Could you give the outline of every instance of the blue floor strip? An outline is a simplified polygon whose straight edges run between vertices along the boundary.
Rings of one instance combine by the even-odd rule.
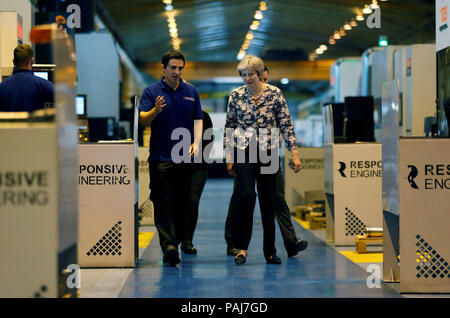
[[[288,259],[278,226],[276,235],[277,239],[276,246],[278,253],[282,260],[282,265],[266,265],[262,250],[262,227],[260,219],[259,205],[255,208],[253,234],[248,252],[247,263],[241,267],[235,265],[233,256],[226,256],[226,243],[224,239],[224,225],[233,184],[233,179],[209,179],[206,184],[200,204],[199,219],[194,239],[194,244],[198,251],[198,255],[185,255],[181,252],[181,264],[176,267],[164,267],[157,233],[141,257],[137,266],[124,285],[119,297],[139,298],[283,298],[324,297],[328,298],[357,297],[402,297],[388,285],[381,283],[380,288],[369,288],[367,284],[369,273],[337,252],[310,232],[302,228],[297,222],[293,222],[297,235],[308,240],[309,244],[308,248],[293,258]]]

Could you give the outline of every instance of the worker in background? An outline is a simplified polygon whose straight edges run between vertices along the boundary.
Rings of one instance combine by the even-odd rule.
[[[20,44],[14,50],[14,56],[13,60],[14,66],[14,70],[12,76],[0,83],[0,111],[5,112],[30,112],[47,107],[53,106],[54,102],[54,85],[49,81],[39,77],[35,76],[32,70],[32,66],[34,62],[33,51],[30,45],[24,44]]]
[[[154,205],[154,213],[155,223],[159,236],[160,244],[163,254],[163,264],[169,266],[175,266],[180,263],[178,246],[184,239],[185,214],[190,188],[190,173],[189,168],[190,162],[178,161],[179,156],[191,158],[198,154],[202,136],[202,122],[203,116],[198,92],[195,87],[186,83],[182,79],[182,75],[185,65],[185,58],[181,52],[172,50],[165,53],[162,58],[162,67],[163,75],[160,81],[145,88],[141,98],[139,119],[141,126],[151,125],[149,165],[150,179],[150,198]],[[173,140],[172,133],[180,130],[189,132],[188,149],[183,148],[178,152],[173,150],[182,140]]]
[[[275,217],[280,227],[281,232],[286,250],[289,257],[295,256],[301,251],[307,248],[307,240],[298,240],[295,230],[293,226],[289,209],[285,199],[284,188],[284,178],[281,169],[279,169],[276,174],[276,178],[275,183],[276,183],[275,206]],[[232,197],[231,198],[225,226],[225,239],[227,243],[227,255],[236,255],[238,251],[236,247],[233,246],[233,231],[236,227],[238,208],[236,185],[236,180],[235,180]],[[267,66],[265,66],[261,81],[266,84],[268,84],[269,72]]]
[[[189,200],[187,208],[185,229],[184,234],[184,240],[181,245],[182,251],[186,254],[197,254],[197,251],[193,244],[193,240],[195,229],[197,224],[200,199],[206,182],[208,177],[208,161],[212,147],[209,146],[213,139],[214,136],[205,135],[205,132],[212,132],[212,121],[208,113],[202,110],[203,116],[203,137],[198,158],[195,162],[191,164],[191,175]]]

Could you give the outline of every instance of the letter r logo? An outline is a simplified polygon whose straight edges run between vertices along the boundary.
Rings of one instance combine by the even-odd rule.
[[[419,189],[419,188],[415,182],[414,179],[417,177],[418,173],[418,169],[413,165],[408,165],[408,168],[410,168],[410,171],[408,176],[407,179],[411,187],[415,189]]]
[[[346,165],[345,163],[340,161],[340,163],[339,161],[340,167],[338,171],[340,172],[341,176],[346,178],[346,176],[344,172],[345,168],[346,170]]]

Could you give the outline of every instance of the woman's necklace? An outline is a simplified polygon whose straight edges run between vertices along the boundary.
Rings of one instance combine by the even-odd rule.
[[[255,105],[258,103],[263,94],[263,86],[261,83],[261,88],[259,94],[255,96],[251,95],[251,97]]]

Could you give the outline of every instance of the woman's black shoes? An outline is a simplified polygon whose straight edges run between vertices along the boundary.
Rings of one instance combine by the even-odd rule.
[[[180,260],[178,251],[174,246],[170,246],[166,251],[164,254],[163,258],[163,262],[164,266],[175,266],[180,263]]]
[[[241,265],[246,263],[246,256],[242,254],[238,254],[235,258],[235,264],[237,265]]]
[[[282,263],[280,258],[277,255],[273,255],[268,258],[266,258],[267,265],[268,264],[280,264]]]

